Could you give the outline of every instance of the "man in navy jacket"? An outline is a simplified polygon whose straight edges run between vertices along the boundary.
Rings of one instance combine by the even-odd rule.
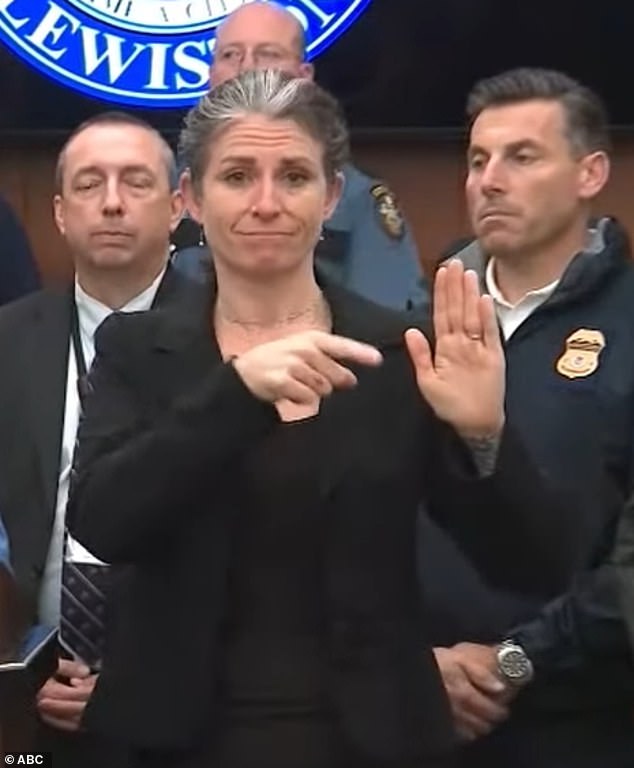
[[[420,541],[421,561],[437,656],[460,734],[471,744],[464,749],[463,764],[466,768],[631,768],[634,751],[634,668],[618,609],[615,573],[608,561],[622,507],[634,479],[632,420],[634,408],[634,273],[627,236],[615,220],[604,218],[590,222],[591,204],[607,180],[609,172],[607,128],[602,106],[594,94],[561,73],[541,70],[515,70],[477,84],[468,102],[471,125],[466,192],[476,240],[459,246],[454,255],[479,273],[483,286],[494,299],[507,355],[507,411],[546,478],[564,494],[601,488],[604,504],[571,526],[569,544],[576,566],[569,571],[569,592],[536,600],[484,583],[464,556],[422,517]],[[487,675],[496,675],[506,684],[501,694],[489,685]],[[481,542],[492,558],[499,552],[494,538]]]

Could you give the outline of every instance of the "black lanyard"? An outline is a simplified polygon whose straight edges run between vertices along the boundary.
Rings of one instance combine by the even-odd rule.
[[[73,297],[71,307],[71,337],[77,372],[77,385],[80,403],[83,403],[84,397],[88,390],[88,369],[81,339],[77,306],[74,296]]]

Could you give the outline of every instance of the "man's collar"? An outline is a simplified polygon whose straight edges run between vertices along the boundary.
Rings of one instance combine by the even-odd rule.
[[[76,277],[74,294],[80,326],[83,332],[91,338],[98,327],[114,310],[88,294],[81,286]],[[125,305],[117,310],[121,312],[127,312],[144,311],[150,309],[165,273],[165,267],[148,287],[128,301]]]
[[[542,299],[544,301],[553,294],[561,280],[561,276],[545,286],[529,291],[515,304],[511,304],[504,296],[498,286],[495,274],[495,257],[491,256],[487,261],[484,278],[487,291],[491,296],[495,303],[507,308],[512,309],[528,298]],[[605,247],[605,238],[603,232],[604,225],[600,221],[598,226],[587,229],[586,243],[583,249],[582,253],[595,254],[600,253]]]
[[[552,282],[540,288],[529,291],[515,304],[510,303],[504,296],[498,286],[495,276],[495,258],[491,257],[487,263],[485,273],[485,283],[487,291],[491,296],[495,304],[511,309],[517,306],[529,297],[532,298],[545,300],[550,297],[555,290],[560,281],[559,278]]]

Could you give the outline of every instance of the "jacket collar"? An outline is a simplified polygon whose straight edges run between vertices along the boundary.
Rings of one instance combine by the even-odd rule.
[[[549,305],[576,298],[594,290],[601,283],[631,261],[631,249],[627,233],[615,218],[605,217],[595,221],[591,228],[590,247],[576,254],[565,270],[555,291],[548,301]],[[459,249],[448,258],[459,258],[466,268],[476,270],[485,289],[484,278],[488,257],[482,250],[476,239]]]
[[[402,344],[403,332],[411,325],[420,325],[414,316],[408,316],[380,306],[341,287],[317,269],[317,280],[329,304],[333,319],[333,333],[345,336],[376,346],[381,349]],[[201,291],[200,300],[191,302],[187,307],[180,306],[175,313],[172,307],[157,311],[154,343],[155,348],[166,350],[173,350],[191,342],[192,335],[204,333],[208,337],[211,312],[215,302],[216,292],[216,283],[211,282],[204,293]]]

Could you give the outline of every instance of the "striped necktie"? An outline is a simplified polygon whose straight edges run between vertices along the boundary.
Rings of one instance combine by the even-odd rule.
[[[106,602],[110,575],[108,566],[99,564],[76,562],[65,560],[63,564],[62,575],[61,610],[59,639],[61,644],[72,656],[81,660],[94,670],[100,669],[102,658],[106,616]]]
[[[81,660],[95,671],[100,670],[103,653],[106,613],[106,604],[110,575],[109,568],[106,564],[75,562],[65,557],[62,568],[62,576],[59,639],[61,646],[73,657]],[[85,398],[90,394],[91,386],[82,348],[76,311],[76,307],[72,327],[72,338],[78,372],[77,386],[79,398],[79,422],[77,432],[79,436]],[[70,473],[70,495],[75,473],[74,465]],[[73,463],[77,455],[77,439],[74,448]],[[64,537],[68,545],[68,531]]]

